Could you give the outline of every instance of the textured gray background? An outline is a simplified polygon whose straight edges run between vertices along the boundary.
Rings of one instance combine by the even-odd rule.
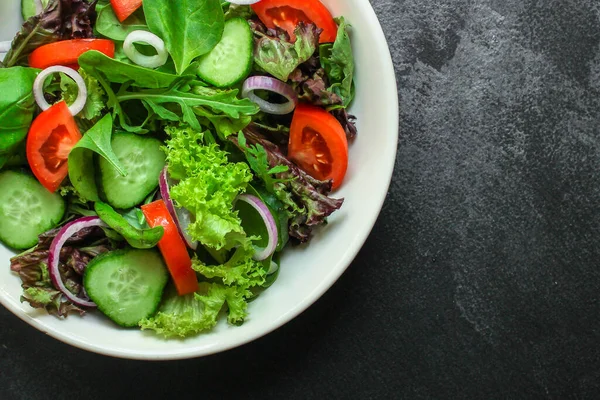
[[[389,40],[398,79],[401,104],[401,135],[395,174],[388,199],[373,233],[348,272],[316,305],[279,331],[241,348],[207,358],[168,363],[146,363],[113,359],[73,349],[30,328],[6,311],[0,308],[0,399],[84,398],[91,399],[150,397],[157,394],[175,398],[217,398],[234,394],[241,398],[303,399],[308,398],[414,399],[421,398],[597,398],[600,394],[600,330],[599,315],[600,261],[600,179],[599,168],[600,82],[600,8],[598,0],[372,0]]]

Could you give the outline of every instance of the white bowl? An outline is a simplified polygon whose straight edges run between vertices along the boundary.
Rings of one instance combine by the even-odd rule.
[[[33,309],[19,301],[21,293],[20,279],[9,270],[10,251],[0,246],[0,303],[24,321],[43,332],[64,342],[86,350],[117,357],[152,360],[167,359],[181,359],[202,356],[226,350],[254,340],[278,328],[305,310],[327,291],[348,267],[366,240],[377,218],[387,193],[394,165],[398,138],[398,102],[395,75],[388,47],[375,13],[367,0],[323,0],[334,15],[346,17],[353,27],[353,43],[357,67],[356,71],[357,93],[351,112],[357,116],[359,133],[350,150],[350,165],[344,185],[334,196],[346,198],[343,208],[332,216],[328,225],[318,231],[309,245],[287,250],[284,254],[280,276],[276,283],[249,305],[249,315],[242,327],[228,326],[224,320],[211,332],[183,340],[164,340],[148,332],[120,329],[98,313],[91,312],[82,317],[72,315],[63,321]],[[11,40],[20,25],[19,0],[0,1],[0,41]]]

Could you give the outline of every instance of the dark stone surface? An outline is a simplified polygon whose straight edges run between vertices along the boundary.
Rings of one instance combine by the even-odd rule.
[[[248,398],[300,399],[311,398],[411,399],[426,398],[519,398],[592,399],[600,396],[600,268],[600,139],[600,7],[597,0],[372,0],[390,43],[398,78],[401,103],[401,138],[393,183],[386,204],[369,240],[345,275],[315,306],[281,329],[247,346],[206,358],[176,362],[152,363],[118,360],[80,351],[43,335],[0,308],[0,399],[82,398],[87,399],[150,398],[157,393],[172,398],[222,398],[227,395]]]

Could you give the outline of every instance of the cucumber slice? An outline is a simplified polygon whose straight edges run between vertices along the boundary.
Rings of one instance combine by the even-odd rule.
[[[40,14],[44,10],[50,0],[22,0],[21,3],[22,16],[25,21],[31,17]]]
[[[157,188],[160,173],[165,166],[165,154],[161,149],[162,143],[154,138],[127,133],[115,133],[112,139],[112,147],[116,155],[129,174],[124,178],[105,158],[99,157],[99,164],[101,191],[109,204],[116,208],[125,209],[133,207],[143,202],[149,194]]]
[[[0,172],[0,241],[15,249],[27,249],[37,244],[39,235],[58,225],[65,213],[66,207],[63,198],[58,194],[49,192],[32,176],[14,171]]]
[[[198,74],[201,79],[217,87],[221,88],[231,86],[239,82],[248,76],[251,70],[253,59],[253,35],[247,20],[240,18],[234,18],[225,22],[224,32],[221,40],[212,51],[200,58],[198,68]]]
[[[85,290],[90,298],[98,305],[98,309],[118,325],[125,327],[137,326],[139,321],[155,313],[161,300],[162,294],[168,280],[168,272],[160,254],[154,250],[138,250],[128,249],[109,252],[95,258],[89,263],[85,271],[83,281]]]

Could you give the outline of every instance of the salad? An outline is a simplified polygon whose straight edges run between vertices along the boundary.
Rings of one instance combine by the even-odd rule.
[[[12,258],[10,269],[22,279],[22,301],[60,318],[97,310],[121,327],[137,327],[165,337],[187,337],[211,329],[223,318],[235,326],[246,320],[248,304],[276,281],[280,268],[280,254],[290,246],[308,242],[317,228],[344,203],[330,194],[342,185],[348,164],[348,144],[356,134],[355,118],[346,111],[354,98],[354,64],[347,20],[333,17],[320,0],[243,0],[228,2],[217,0],[22,0],[24,24],[11,42],[0,43],[0,148],[0,241],[21,253]]]

